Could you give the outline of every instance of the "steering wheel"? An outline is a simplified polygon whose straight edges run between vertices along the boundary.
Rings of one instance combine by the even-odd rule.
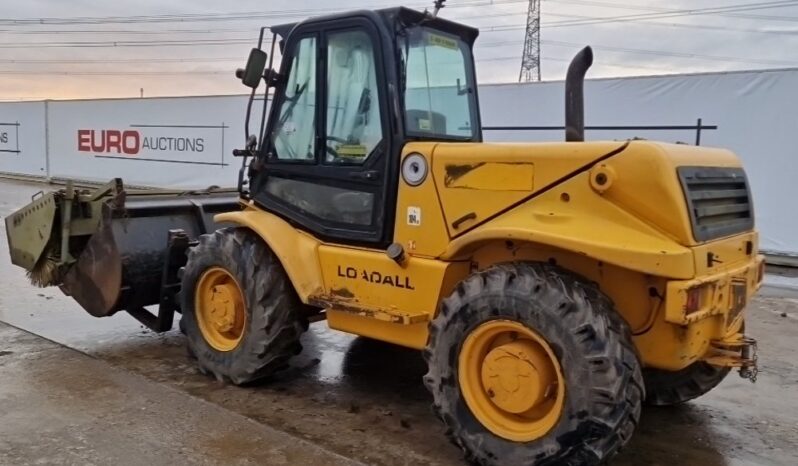
[[[336,149],[333,148],[328,145],[325,145],[325,149],[328,154],[332,155],[336,159],[340,157]]]
[[[327,142],[328,141],[336,142],[341,144],[345,144],[348,142],[346,139],[334,136],[327,135],[325,138]],[[333,148],[326,144],[325,145],[327,153],[331,155],[336,158],[340,158],[340,156],[336,149]]]

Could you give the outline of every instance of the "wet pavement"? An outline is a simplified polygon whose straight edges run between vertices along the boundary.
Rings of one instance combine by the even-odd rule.
[[[351,466],[360,464],[323,448],[181,392],[60,345],[0,323],[0,407],[0,465],[41,464],[107,465],[242,464]]]
[[[459,451],[446,441],[442,427],[430,412],[431,399],[420,381],[425,369],[420,353],[327,329],[324,322],[313,324],[303,339],[304,353],[292,360],[290,368],[271,379],[249,387],[227,386],[200,374],[185,350],[183,336],[175,330],[157,336],[123,313],[103,319],[92,318],[56,288],[38,289],[29,286],[23,270],[9,265],[6,241],[0,242],[0,321],[26,330],[29,334],[0,326],[0,350],[14,353],[0,357],[0,462],[32,463],[41,458],[58,459],[57,452],[89,447],[98,428],[108,425],[107,442],[130,422],[143,422],[154,430],[137,441],[126,439],[107,458],[146,451],[149,464],[165,464],[187,449],[192,453],[181,462],[226,463],[249,457],[253,463],[281,464],[270,460],[258,439],[267,435],[284,435],[268,445],[282,449],[277,454],[329,454],[331,465],[346,458],[373,465],[463,465]],[[760,343],[760,375],[756,386],[732,375],[710,394],[678,408],[644,409],[641,423],[630,445],[612,464],[623,465],[653,464],[748,465],[798,465],[798,364],[793,356],[798,328],[798,298],[783,290],[770,290],[751,304],[747,326]],[[86,411],[73,422],[80,425],[85,416],[96,416],[86,434],[43,436],[18,447],[5,441],[9,419],[21,423],[29,434],[49,427],[51,416],[59,416],[60,422],[69,423],[69,410],[28,401],[17,403],[25,386],[36,386],[37,396],[74,401],[83,396],[108,404],[78,403],[75,413]],[[31,194],[43,188],[39,185],[0,181],[0,217],[26,203]],[[51,354],[50,365],[63,360],[63,375],[37,379],[48,363],[35,354]],[[166,408],[162,427],[156,414],[132,421],[137,409],[149,409],[155,403]],[[213,445],[229,447],[229,457],[207,449],[195,449],[197,439],[213,437]],[[180,435],[170,432],[161,443],[152,441],[161,430],[180,430],[183,424],[191,424],[195,432]],[[35,444],[53,453],[49,456],[36,456]],[[253,425],[252,430],[235,427],[245,419]],[[4,362],[27,357],[27,364]],[[100,456],[86,462],[107,463]],[[153,452],[164,451],[161,461]],[[105,388],[111,378],[115,389]],[[56,345],[33,336],[51,339]]]

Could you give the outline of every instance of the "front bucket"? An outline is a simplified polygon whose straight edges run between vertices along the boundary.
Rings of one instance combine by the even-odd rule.
[[[237,190],[165,191],[127,191],[121,180],[117,178],[96,189],[77,188],[69,181],[66,188],[40,196],[35,196],[31,203],[8,216],[5,221],[12,263],[25,269],[32,283],[38,286],[58,286],[92,315],[98,317],[109,316],[120,310],[125,310],[149,327],[160,331],[170,329],[173,313],[180,310],[178,296],[180,286],[179,271],[186,261],[186,253],[199,236],[221,227],[212,220],[215,214],[240,209]],[[159,305],[157,316],[150,313],[144,307]]]
[[[122,286],[122,262],[114,240],[111,225],[111,209],[105,204],[102,209],[102,217],[99,230],[91,236],[84,249],[73,266],[67,272],[60,287],[63,292],[77,301],[87,312],[96,317],[102,317],[110,315],[115,312]]]
[[[181,251],[182,258],[175,258],[170,254],[171,238],[177,234],[186,239],[185,244],[189,245],[201,235],[222,227],[213,221],[214,214],[238,209],[238,196],[228,193],[216,194],[172,195],[128,195],[120,202],[107,202],[103,204],[98,228],[89,238],[77,256],[77,260],[65,274],[61,288],[64,293],[72,297],[91,315],[99,317],[109,316],[120,310],[138,313],[146,306],[163,304],[165,293],[174,298],[179,288],[175,265],[182,266],[185,262],[185,250]]]

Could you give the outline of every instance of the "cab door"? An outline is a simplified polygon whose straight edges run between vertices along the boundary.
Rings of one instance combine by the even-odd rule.
[[[393,202],[395,188],[394,159],[388,112],[383,43],[376,24],[367,17],[340,20],[302,23],[292,31],[285,45],[281,74],[284,85],[273,101],[259,165],[263,168],[252,177],[252,197],[266,209],[286,218],[296,225],[327,241],[378,246],[389,243],[393,225],[393,209],[386,207],[386,202]]]

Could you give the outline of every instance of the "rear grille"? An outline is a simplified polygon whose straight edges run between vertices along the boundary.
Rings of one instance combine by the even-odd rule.
[[[696,241],[702,242],[751,230],[754,225],[753,206],[745,172],[742,168],[712,167],[679,167],[678,173],[685,195],[691,219],[693,235]]]

